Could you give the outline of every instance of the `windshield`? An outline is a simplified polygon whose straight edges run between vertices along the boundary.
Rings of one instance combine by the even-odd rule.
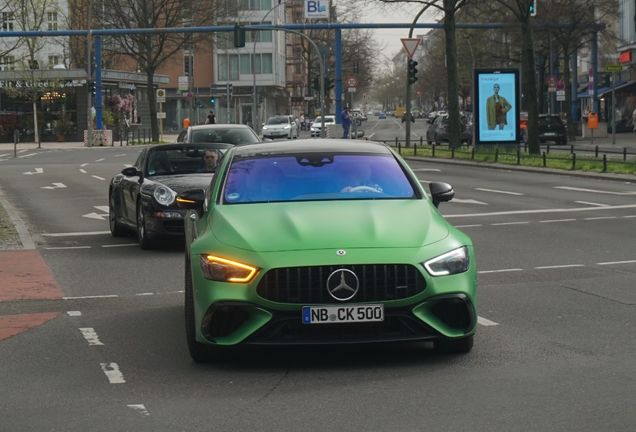
[[[322,117],[315,117],[317,118],[313,121],[316,123],[321,123],[323,122]],[[327,117],[326,120],[327,123],[331,122],[335,122],[335,119],[333,118]]]
[[[249,128],[236,128],[230,127],[220,128],[216,127],[212,129],[195,130],[192,132],[190,142],[195,143],[225,143],[237,145],[251,144],[260,142],[260,140],[256,134]]]
[[[289,122],[289,120],[287,118],[283,117],[270,117],[267,121],[266,125],[267,124],[269,125],[288,124]]]
[[[415,194],[413,187],[395,158],[385,155],[335,155],[326,153],[289,156],[249,158],[234,161],[228,174],[223,194],[225,204],[236,204],[260,202],[308,201],[359,199],[377,199],[414,198]]]
[[[158,147],[150,149],[148,153],[146,176],[168,175],[172,175],[213,172],[218,164],[221,160],[228,149],[224,148],[213,148],[201,146],[185,145],[182,147],[176,148]]]

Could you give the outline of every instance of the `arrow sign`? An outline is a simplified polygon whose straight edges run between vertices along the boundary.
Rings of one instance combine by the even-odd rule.
[[[40,188],[47,189],[53,189],[62,188],[66,188],[67,186],[62,183],[51,183],[55,186],[45,186]]]
[[[419,45],[421,41],[421,39],[417,38],[401,38],[401,41],[407,54],[409,58],[413,58],[413,56]]]
[[[106,214],[99,214],[94,212],[87,214],[81,216],[83,217],[90,218],[100,220],[106,220],[106,218],[110,215],[108,214],[109,210],[108,206],[92,206],[96,209]]]
[[[22,174],[29,175],[38,174],[42,174],[43,172],[43,168],[35,168],[35,172],[25,172]]]

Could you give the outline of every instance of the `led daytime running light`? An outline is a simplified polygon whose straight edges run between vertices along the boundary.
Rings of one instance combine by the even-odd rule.
[[[244,264],[234,261],[211,255],[207,255],[205,258],[208,264],[211,265],[218,263],[228,266],[228,267],[242,270],[241,274],[247,272],[247,276],[243,277],[229,277],[227,280],[228,282],[245,283],[250,281],[256,274],[258,269],[255,267]]]

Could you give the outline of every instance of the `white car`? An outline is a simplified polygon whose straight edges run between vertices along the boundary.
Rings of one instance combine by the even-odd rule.
[[[310,132],[312,137],[317,136],[321,136],[321,131],[323,126],[323,122],[322,117],[318,116],[314,121],[310,128]],[[326,115],[324,124],[330,127],[336,125],[336,120],[334,115]]]
[[[271,116],[263,126],[262,131],[263,138],[267,138],[271,139],[283,137],[290,139],[299,137],[299,127],[295,120],[292,116],[284,115],[278,116]]]

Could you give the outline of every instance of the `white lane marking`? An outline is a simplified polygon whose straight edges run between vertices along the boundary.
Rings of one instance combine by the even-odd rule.
[[[549,269],[566,268],[581,267],[585,267],[585,265],[581,264],[573,264],[569,265],[564,265],[548,266],[544,266],[534,267],[534,269]]]
[[[452,203],[461,203],[468,204],[485,205],[489,205],[486,203],[482,202],[471,199],[464,199],[452,198],[454,199],[449,202]]]
[[[480,227],[483,225],[479,224],[474,224],[476,225],[458,225],[454,227],[457,228],[465,228],[476,227]]]
[[[95,160],[95,162],[99,162],[105,160],[105,158],[100,158],[102,159]]]
[[[102,180],[103,181],[107,179],[100,177],[96,175],[94,175],[90,176],[99,180]]]
[[[478,316],[478,323],[484,326],[495,326],[499,325],[498,323],[491,321],[480,316]]]
[[[82,217],[95,219],[104,221],[108,214],[98,214],[94,212],[91,212],[91,213],[83,215],[82,216]]]
[[[101,343],[97,334],[93,328],[79,328],[79,329],[89,345],[103,345],[105,344]]]
[[[436,169],[420,168],[416,168],[412,170],[415,172],[430,171],[437,172],[441,172],[441,170],[440,169]]]
[[[82,315],[81,311],[67,311],[67,315],[70,316],[80,316]]]
[[[588,218],[584,218],[584,220],[593,220],[610,219],[616,219],[616,217],[614,216],[608,216],[604,217],[600,217]]]
[[[496,223],[490,224],[493,226],[513,225],[528,224],[530,223],[526,221],[521,221],[523,222],[514,222],[500,223]]]
[[[51,233],[41,234],[42,236],[47,237],[56,237],[77,236],[81,236],[100,235],[111,234],[110,231],[94,231],[92,232],[85,232],[63,233]]]
[[[581,204],[585,204],[593,206],[606,207],[607,207],[610,205],[598,203],[587,202],[585,201],[575,201],[575,203]]]
[[[562,219],[558,220],[547,220],[539,221],[539,223],[548,223],[563,222],[576,221],[576,219]]]
[[[71,300],[86,299],[90,299],[109,298],[115,298],[119,296],[117,295],[97,295],[93,296],[87,296],[67,297],[62,297],[63,300]]]
[[[83,167],[89,165],[89,163],[85,163],[79,166]]]
[[[562,186],[553,187],[556,189],[560,189],[574,191],[593,193],[603,194],[618,195],[636,195],[636,192],[617,192],[605,191],[590,189],[579,188],[573,187]]]
[[[100,363],[102,369],[111,384],[118,384],[126,382],[124,378],[122,373],[120,372],[119,367],[116,363]]]
[[[507,191],[496,190],[481,188],[475,188],[475,190],[479,190],[480,191],[496,193],[513,195],[520,196],[525,195],[522,193]]]
[[[43,168],[33,168],[36,170],[33,172],[23,172],[23,174],[28,175],[38,174],[42,174],[43,172]]]
[[[139,244],[137,243],[131,243],[127,244],[117,244],[105,245],[101,245],[102,248],[110,248],[121,247],[136,246]]]
[[[636,260],[630,260],[626,261],[621,261],[611,262],[597,263],[597,265],[606,265],[623,264],[627,264],[636,263]]]
[[[68,247],[46,247],[43,249],[50,250],[64,250],[83,249],[89,249],[92,247],[90,246],[70,246]]]
[[[127,406],[140,414],[147,416],[151,415],[149,413],[143,404],[128,404]]]
[[[80,168],[79,171],[82,173],[87,173],[87,171],[83,169]]]
[[[445,219],[454,218],[479,217],[486,217],[506,215],[533,214],[556,213],[579,212],[583,211],[610,210],[625,209],[636,208],[636,204],[630,204],[628,205],[624,205],[604,207],[590,207],[566,209],[547,209],[527,210],[523,210],[499,212],[465,214],[448,215],[444,215]]]
[[[20,158],[25,158],[33,156],[37,154],[38,153],[32,153],[24,155],[17,157]]]
[[[476,272],[479,274],[494,273],[513,272],[519,271],[523,271],[523,269],[518,268],[515,268],[511,269],[504,269],[494,270],[480,271]]]
[[[625,218],[636,218],[636,215],[629,215],[627,216],[622,216]]]
[[[103,212],[108,213],[109,211],[109,206],[92,206],[95,208]]]
[[[44,189],[49,189],[51,190],[61,188],[66,188],[67,186],[62,183],[51,183],[55,186],[50,186],[40,187]]]
[[[29,150],[25,149],[22,149],[24,150],[20,150],[16,153],[23,153]]]
[[[126,154],[117,154],[119,155],[114,155],[114,157],[120,157],[128,155]]]
[[[12,154],[8,153],[6,154],[2,154],[1,153],[0,158],[7,157],[11,155]]]
[[[134,165],[130,164],[125,164],[124,167],[131,167]]]
[[[154,295],[154,293],[138,293],[140,294],[136,294],[136,296],[147,296]]]

